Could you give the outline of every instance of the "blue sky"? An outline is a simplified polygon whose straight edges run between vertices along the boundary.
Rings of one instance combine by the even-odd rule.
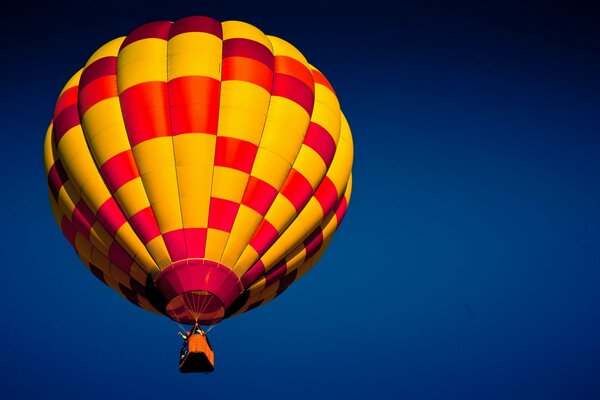
[[[0,397],[7,398],[145,398],[205,396],[217,399],[396,398],[423,399],[600,398],[600,297],[599,214],[600,184],[600,44],[599,9],[583,2],[567,5],[548,2],[420,2],[418,6],[376,1],[358,5],[336,1],[284,3],[149,1],[68,2],[43,6],[11,6],[3,26],[3,147],[3,258]],[[96,280],[82,265],[54,223],[47,200],[42,157],[43,136],[61,86],[98,46],[146,22],[198,14],[247,21],[296,45],[334,84],[355,139],[354,192],[346,219],[319,265],[274,302],[225,322],[212,331],[211,341],[216,353],[217,370],[211,375],[180,375],[176,367],[180,341],[175,323],[134,307]]]

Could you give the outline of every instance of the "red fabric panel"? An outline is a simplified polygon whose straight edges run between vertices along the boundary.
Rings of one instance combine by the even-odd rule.
[[[252,238],[249,243],[258,253],[262,255],[276,239],[279,235],[279,233],[276,229],[271,223],[266,220],[262,220],[256,232]]]
[[[338,197],[337,190],[330,178],[326,176],[323,180],[318,188],[315,192],[314,196],[321,206],[323,210],[324,215],[330,212],[338,201]]]
[[[252,169],[257,151],[258,146],[252,143],[240,139],[222,136],[218,136],[217,139],[214,165],[219,166],[232,168],[249,174]]]
[[[281,194],[285,196],[294,206],[297,212],[299,212],[310,198],[313,192],[311,184],[301,173],[292,168],[281,190]]]
[[[168,94],[166,82],[151,81],[138,84],[127,89],[120,94],[121,107],[130,143],[132,147],[141,142],[153,138],[167,136],[171,135],[170,126],[170,119],[168,103]]]
[[[220,82],[212,78],[199,76],[186,76],[174,79],[168,82],[168,87],[172,129],[172,134],[175,135],[185,133],[202,133],[217,134],[220,96]]]
[[[303,143],[310,147],[321,156],[327,168],[330,166],[336,151],[336,144],[334,140],[327,130],[318,124],[311,122]]]
[[[148,207],[138,212],[130,218],[130,221],[140,238],[143,243],[146,244],[151,240],[160,235],[158,225],[151,207]]]
[[[212,197],[210,201],[210,212],[208,224],[208,227],[221,230],[226,232],[230,232],[239,208],[239,203],[224,199],[216,198]]]
[[[272,96],[279,96],[287,98],[302,106],[310,116],[312,113],[314,102],[314,93],[300,80],[291,76],[283,74],[275,74],[272,92]]]
[[[169,39],[179,34],[190,32],[203,32],[211,34],[221,39],[222,39],[222,27],[220,22],[211,18],[204,16],[192,16],[178,19],[171,27],[169,33]]]
[[[97,218],[107,230],[110,235],[114,236],[120,227],[126,222],[126,218],[116,202],[114,198],[111,197],[103,203],[103,204],[98,210],[97,214]]]
[[[242,203],[256,211],[264,217],[275,198],[278,192],[276,189],[269,184],[253,176],[250,176],[242,199]]]
[[[274,64],[273,55],[270,49],[269,49],[260,43],[249,39],[239,38],[235,38],[231,39],[228,39],[223,42],[223,58],[235,56],[245,57],[254,59],[262,63],[272,70]]]
[[[140,176],[133,154],[131,150],[126,150],[112,157],[102,165],[101,170],[102,175],[108,186],[113,193],[126,183]]]

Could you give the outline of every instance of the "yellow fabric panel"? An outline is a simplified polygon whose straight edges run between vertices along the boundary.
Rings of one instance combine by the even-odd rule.
[[[83,247],[81,251],[90,251],[87,247],[91,247],[92,245],[105,256],[108,256],[108,250],[113,241],[113,239],[109,237],[99,223],[94,225],[90,231],[90,240],[84,237],[81,232],[77,231],[76,236],[76,248],[79,252],[79,247],[84,239],[90,246]],[[75,191],[69,180],[63,186],[59,192],[58,201],[58,205],[61,209],[64,215],[73,223],[73,217],[72,215],[76,205],[80,200],[79,196]],[[77,237],[81,237],[78,240]]]
[[[146,195],[155,215],[161,233],[183,228],[182,216],[179,198],[179,191],[174,156],[173,140],[171,136],[166,136],[143,141],[133,147],[132,151],[145,189]]]
[[[130,43],[120,51],[117,61],[117,80],[119,93],[121,93],[130,87],[143,82],[159,81],[166,82],[167,76],[167,41],[157,38],[147,38]]]
[[[110,246],[115,240],[105,229],[100,222],[96,221],[92,226],[90,238],[93,246],[96,247],[105,254],[108,254]]]
[[[133,152],[142,180],[145,192],[153,210],[161,232],[163,233],[182,228],[182,217],[179,202],[179,192],[175,167],[172,137],[160,137],[144,141],[133,147]]]
[[[91,259],[92,249],[92,245],[81,233],[77,232],[75,236],[75,247],[78,254],[82,257],[84,257],[88,259]]]
[[[146,247],[152,256],[156,263],[159,269],[162,270],[172,264],[167,248],[162,235],[158,235],[158,236],[151,240],[146,244]]]
[[[303,242],[299,243],[294,250],[290,251],[286,257],[286,274],[289,273],[295,269],[298,269],[297,280],[314,265],[325,251],[339,225],[336,215],[332,213],[327,220],[321,223],[320,226],[323,238],[323,243],[318,251],[308,260],[305,259],[306,255],[306,249]],[[251,291],[261,290],[266,280],[262,279],[251,286],[248,290]],[[347,202],[349,202],[352,187],[351,176],[345,191],[344,196]]]
[[[212,167],[214,164],[214,155],[216,143],[216,135],[197,133],[199,134],[186,134],[174,136],[173,140],[175,151],[177,155],[175,160],[177,166],[193,166],[199,175],[195,175],[204,182],[212,176]],[[197,193],[198,188],[193,186],[187,189],[181,188],[182,193],[188,194]]]
[[[145,271],[136,263],[134,262],[131,266],[131,268],[129,274],[131,277],[145,287],[147,275]]]
[[[335,185],[338,192],[338,197],[341,197],[348,181],[352,167],[353,161],[353,146],[350,128],[345,118],[342,113],[342,120],[340,138],[334,158],[330,167],[327,173],[327,175]]]
[[[97,133],[99,146],[94,147],[94,142],[89,148],[80,125],[69,130],[60,140],[59,153],[62,159],[70,158],[64,165],[69,177],[69,182],[73,184],[75,191],[79,193],[93,213],[97,213],[99,208],[109,199],[110,193],[104,182],[90,153],[90,149],[99,151],[100,159],[107,159],[121,151],[129,148],[129,144],[120,115],[120,108],[117,97],[103,101],[96,111],[113,112],[111,116],[116,124],[122,128],[121,135],[116,137],[122,140],[105,140],[106,135],[115,134],[110,127],[104,132]],[[127,221],[117,233],[116,239],[128,252],[132,257],[137,255],[143,262],[144,267],[149,271],[157,270],[156,265]],[[100,223],[95,223],[90,233],[92,242],[97,247],[107,256],[109,247],[113,240]],[[92,114],[87,111],[86,116],[96,117],[91,108]],[[130,232],[126,237],[118,232]],[[93,134],[93,129],[89,129],[86,133]],[[114,144],[120,144],[120,148],[114,148]],[[120,199],[121,202],[127,202],[127,199]]]
[[[47,175],[55,161],[56,157],[54,155],[56,151],[53,147],[53,134],[52,136],[53,128],[53,123],[50,123],[47,129],[44,141],[44,161],[45,171],[46,175]]]
[[[174,165],[172,138],[168,136],[164,136],[143,141],[132,148],[135,159],[140,175],[143,175],[156,170],[170,169],[172,163]],[[175,189],[176,191],[176,182],[174,179],[164,183],[169,186],[165,189],[169,191]]]
[[[108,287],[109,287],[121,296],[126,299],[126,297],[119,287],[119,282],[118,282],[114,279],[110,277],[110,273],[107,278],[107,276],[105,276],[105,282]]]
[[[227,167],[215,166],[213,175],[212,196],[213,197],[229,200],[240,203],[242,199],[248,179],[248,173]]]
[[[293,248],[304,239],[307,235],[315,229],[324,217],[322,209],[316,198],[312,197],[304,208],[296,218],[282,233],[275,243],[266,252],[261,259],[265,265],[267,270],[285,255],[289,249]],[[342,122],[340,140],[333,161],[326,175],[334,184],[340,198],[346,188],[350,175],[352,165],[353,151],[349,127],[346,121],[342,114]]]
[[[92,212],[96,214],[99,208],[111,196],[99,173],[86,145],[81,128],[79,126],[70,130],[62,139],[66,139],[72,146],[60,147],[65,155],[60,158],[68,157],[73,151],[76,155],[71,158],[71,162],[64,166],[69,176],[68,187],[74,192],[68,196],[66,192],[62,196],[67,196],[70,200],[71,205],[69,218],[74,207],[73,200],[79,201],[79,193]],[[116,239],[128,252],[132,257],[137,256],[146,270],[151,271],[157,270],[156,265],[127,221],[117,232]],[[106,255],[108,255],[109,248],[112,243],[113,239],[100,223],[95,222],[90,232],[90,239],[93,245]],[[54,159],[51,136],[48,134],[45,146],[45,158]],[[122,235],[125,231],[128,235]],[[61,191],[66,191],[65,187]]]
[[[89,149],[84,137],[83,132],[80,125],[76,125],[64,134],[58,143],[57,148],[57,153],[66,169],[72,163],[75,158],[79,157],[85,153],[89,153]]]
[[[318,202],[312,197],[305,207],[292,223],[290,224],[275,242],[265,253],[261,258],[267,271],[283,257],[288,251],[292,249],[317,227],[323,217],[321,208]]]
[[[220,80],[221,74],[220,70],[222,57],[222,41],[217,37],[211,34],[203,32],[186,32],[175,36],[168,41],[168,75],[169,80],[184,76],[205,76]]]
[[[292,251],[286,258],[286,269],[288,273],[294,270],[306,260],[306,249],[303,243]]]
[[[246,290],[251,293],[252,293],[249,298],[249,300],[252,296],[253,300],[257,299],[258,292],[262,291],[265,288],[266,284],[266,279],[267,278],[263,277],[259,279],[254,283],[247,289]]]
[[[179,195],[177,191],[177,181],[173,172],[156,169],[141,176],[143,180],[145,189],[153,209],[155,204],[159,204],[166,201],[170,201],[173,199],[178,199]],[[172,214],[176,214],[181,221],[181,215],[179,209],[179,203],[178,200],[171,210]],[[160,214],[159,210],[154,209],[155,214]],[[170,229],[164,232],[172,231]],[[156,217],[158,220],[158,215]]]
[[[146,208],[150,205],[146,196],[143,184],[141,178],[138,177],[126,183],[117,190],[114,194],[124,213],[127,218],[132,216],[141,210]]]
[[[226,21],[222,23],[223,36],[223,40],[234,38],[244,38],[248,39],[253,40],[262,44],[268,48],[272,50],[272,46],[270,41],[264,33],[254,26],[244,22],[238,21]]]
[[[206,227],[208,223],[211,187],[216,139],[215,135],[202,134],[188,134],[173,136],[173,142],[174,150],[183,223],[184,228],[191,228]]]
[[[239,276],[241,276],[251,267],[253,262],[258,259],[259,255],[251,246],[246,246],[243,251],[232,270]]]
[[[206,247],[205,258],[214,261],[218,262],[221,258],[222,253],[228,238],[229,234],[226,232],[217,229],[209,228],[208,227],[207,232]]]
[[[272,95],[266,122],[260,143],[260,147],[271,151],[278,154],[292,164],[294,161],[302,143],[307,130],[310,118],[305,109],[296,103],[286,98]]]
[[[110,273],[111,277],[117,281],[119,283],[127,287],[128,288],[130,288],[130,279],[129,275],[119,268],[116,264],[112,263],[110,265]]]
[[[119,50],[126,36],[123,36],[112,40],[108,42],[101,47],[93,53],[86,63],[86,67],[98,60],[105,57],[116,56],[119,52]]]
[[[58,226],[59,225],[60,227],[60,224],[63,214],[54,198],[54,197],[51,190],[49,188],[48,192],[48,196],[54,218]]]
[[[301,278],[316,264],[325,252],[331,240],[331,238],[328,240],[323,242],[322,246],[316,254],[308,260],[306,261],[297,268],[297,275],[296,280]]]
[[[319,84],[315,84],[315,103],[312,115],[311,120],[326,129],[331,135],[336,143],[338,142],[340,131],[341,117],[341,113],[337,97],[325,86]]]
[[[345,192],[344,196],[346,199],[348,205],[349,205],[351,197],[353,181],[353,177],[352,172],[349,177]]]
[[[273,152],[259,147],[251,173],[251,175],[268,183],[277,189],[281,188],[288,174],[292,164],[284,158]]]
[[[180,203],[183,213],[183,224],[184,228],[204,228],[208,226],[208,215],[210,202],[210,198],[202,198],[187,196],[183,197],[180,197]]]
[[[270,35],[266,35],[272,45],[274,54],[278,56],[285,56],[293,58],[301,62],[307,69],[311,68],[303,54],[291,44],[283,39]]]
[[[258,144],[262,135],[270,99],[270,95],[264,88],[248,82],[233,80],[228,80],[221,83],[221,92],[219,112],[218,135],[241,139],[256,144]]]
[[[158,202],[151,204],[155,217],[158,223],[159,229],[163,234],[174,230],[181,229],[183,226],[181,213],[178,211],[180,208],[180,200],[178,196],[166,198]]]
[[[72,188],[70,181],[67,181],[60,189],[58,193],[58,204],[65,214],[69,220],[72,220],[72,214],[75,207],[75,202],[79,200],[79,198],[76,194]]]
[[[251,238],[256,228],[263,218],[261,214],[250,208],[242,204],[239,209],[232,230],[221,259],[221,263],[229,266],[233,266]]]
[[[95,163],[90,153],[88,148],[80,126],[70,130],[63,138],[67,140],[73,146],[71,151],[71,147],[59,146],[60,158],[63,160],[70,157],[70,161],[63,164],[68,174],[70,179],[86,203],[95,214],[98,208],[111,196],[103,180],[98,171]],[[75,154],[71,155],[72,150]],[[61,146],[63,142],[61,139]]]
[[[293,166],[293,167],[309,181],[313,190],[318,186],[326,172],[326,166],[322,158],[318,153],[308,146],[302,146]]]
[[[108,256],[110,247],[114,241],[114,240],[103,227],[98,221],[92,225],[90,232],[90,241],[92,246],[100,251],[103,255]]]
[[[90,174],[87,180],[83,182],[80,189],[83,199],[92,211],[92,212],[97,213],[98,209],[110,196],[110,195],[101,177]],[[69,169],[69,174],[73,174],[70,176],[80,175],[84,175],[86,169],[77,169],[76,167],[81,164],[78,162],[71,165]]]
[[[110,274],[110,260],[104,255],[96,249],[92,249],[91,259],[90,260],[92,264],[93,264],[107,274]]]
[[[118,97],[113,97],[98,102],[85,112],[82,119],[82,127],[97,164],[102,165],[111,157],[126,150],[130,149],[129,141],[123,119],[121,113],[120,103]]]
[[[153,276],[159,272],[158,267],[153,259],[150,255],[129,223],[127,222],[118,229],[115,235],[116,240],[121,244],[122,244],[127,251],[142,268],[149,274]]]
[[[276,228],[278,232],[282,232],[290,220],[295,216],[297,212],[293,204],[284,196],[278,193],[274,201],[266,215],[264,218]]]

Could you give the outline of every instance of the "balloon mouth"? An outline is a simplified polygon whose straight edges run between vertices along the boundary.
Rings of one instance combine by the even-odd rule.
[[[217,262],[201,259],[186,259],[174,263],[163,270],[155,278],[155,284],[167,300],[166,315],[177,322],[191,324],[198,322],[202,324],[215,324],[224,318],[226,310],[243,291],[242,283],[234,272],[229,268]]]
[[[167,304],[166,311],[167,315],[172,319],[181,323],[192,324],[196,322],[206,325],[216,324],[223,319],[225,314],[225,308],[219,298],[207,291],[189,291],[175,297]]]

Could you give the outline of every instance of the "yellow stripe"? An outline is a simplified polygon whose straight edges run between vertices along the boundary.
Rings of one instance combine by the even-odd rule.
[[[44,163],[46,175],[48,174],[52,166],[55,162],[54,154],[56,150],[53,147],[53,134],[52,136],[53,128],[53,123],[50,123],[47,129],[44,141]]]
[[[221,88],[221,98],[219,114],[218,136],[237,138],[258,145],[263,137],[266,118],[270,109],[270,94],[260,86],[243,81],[230,80],[222,83]],[[223,263],[225,259],[230,267],[246,245],[259,220],[253,217],[246,210],[244,215],[237,215],[230,235],[228,234],[213,241],[210,234],[207,238],[207,250],[213,257],[218,256],[217,260]],[[240,203],[248,181],[248,175],[228,168],[214,167],[212,196]],[[271,44],[265,35],[254,26],[244,23],[233,21],[222,23],[224,39],[243,38],[253,40],[264,45],[270,50]],[[245,225],[252,221],[254,226]],[[277,166],[270,164],[269,169]]]
[[[167,58],[167,41],[159,38],[147,38],[129,44],[120,51],[117,61],[117,78],[119,93],[139,83],[157,81],[166,82],[167,78],[167,64],[165,61]]]
[[[264,181],[277,189],[282,186],[288,174],[292,164],[287,160],[279,155],[263,148],[259,148],[251,171],[251,175],[259,179]]]
[[[158,266],[159,269],[162,270],[172,264],[167,248],[162,235],[159,235],[147,243],[146,247],[152,256]]]
[[[271,207],[265,216],[265,220],[272,224],[278,232],[282,232],[288,223],[297,213],[295,208],[293,204],[284,196],[280,193],[278,193]]]
[[[177,164],[177,173],[183,219],[183,227],[188,228],[205,228],[208,224],[208,220],[212,175],[216,140],[216,136],[204,134],[186,134],[174,136],[175,159]]]
[[[221,258],[221,263],[228,266],[233,266],[246,246],[256,228],[263,218],[259,213],[248,207],[242,204],[239,209],[233,228]]]
[[[161,232],[163,233],[183,228],[181,210],[179,203],[179,194],[174,157],[172,137],[160,137],[141,142],[132,149],[142,180],[145,191],[153,210]]]
[[[95,159],[100,166],[113,156],[126,150],[130,149],[129,141],[123,119],[121,113],[120,103],[118,97],[113,97],[101,101],[95,104],[86,111],[82,119],[82,127]]]
[[[268,37],[264,35],[264,33],[254,26],[244,22],[238,21],[226,21],[222,23],[223,35],[223,40],[234,38],[243,38],[253,40],[264,45],[269,49],[273,49],[271,43]]]
[[[294,248],[307,237],[306,236],[316,228],[324,217],[322,209],[316,198],[312,197],[306,206],[285,230],[281,234],[275,243],[266,252],[261,259],[267,271],[283,257],[289,250]],[[338,192],[338,197],[341,197],[347,186],[352,166],[353,152],[350,129],[346,120],[342,114],[342,124],[341,135],[335,155],[331,165],[326,175],[334,184]]]
[[[60,223],[63,216],[64,215],[60,209],[57,203],[51,190],[49,188],[48,193],[48,197],[51,207],[52,213],[54,217],[56,223],[60,226]]]
[[[290,43],[278,37],[267,35],[267,37],[272,45],[274,54],[278,56],[285,56],[293,58],[300,62],[309,70],[310,67],[306,59],[302,53]]]
[[[248,174],[238,170],[226,167],[214,166],[212,196],[217,198],[224,199],[239,203],[241,202],[248,178]]]
[[[79,199],[80,192],[83,199],[94,214],[98,212],[99,207],[109,198],[110,194],[103,181],[91,157],[80,126],[70,130],[63,138],[68,145],[59,146],[62,153],[57,155],[66,158],[70,158],[70,162],[64,165],[65,169],[69,176],[68,187],[72,187],[73,192],[69,197],[71,203],[69,216],[71,215],[75,204]],[[158,268],[127,221],[117,232],[116,239],[128,252],[131,256],[139,259],[141,264],[146,271],[154,273]],[[90,232],[90,238],[95,246],[107,256],[110,246],[114,240],[99,222],[95,222]],[[44,152],[47,168],[49,160],[55,159],[50,127],[46,137]],[[67,195],[66,189],[61,189],[63,198]]]
[[[226,232],[217,229],[209,228],[208,227],[207,234],[205,258],[211,260],[218,262],[220,261],[222,253],[228,238],[229,234]]]
[[[322,158],[318,153],[308,146],[303,145],[294,163],[293,168],[306,178],[314,191],[325,175],[327,168]]]
[[[203,32],[186,32],[175,36],[168,41],[168,68],[169,80],[184,76],[204,76],[213,78],[217,80],[221,80],[222,40],[211,34]]]
[[[101,47],[95,52],[92,55],[88,60],[86,64],[86,67],[98,60],[102,58],[109,57],[117,55],[122,44],[126,37],[124,36],[112,40],[108,42]]]
[[[229,80],[221,83],[221,97],[219,115],[218,135],[236,138],[256,144],[258,144],[262,135],[270,99],[270,94],[260,86],[243,81]]]
[[[131,217],[141,210],[146,208],[150,205],[144,191],[144,187],[140,178],[138,177],[126,183],[117,190],[114,194],[124,213],[127,218]]]
[[[294,161],[304,139],[310,120],[306,110],[296,103],[286,98],[276,96],[272,96],[267,119],[259,146],[279,155],[288,161],[291,165]]]

